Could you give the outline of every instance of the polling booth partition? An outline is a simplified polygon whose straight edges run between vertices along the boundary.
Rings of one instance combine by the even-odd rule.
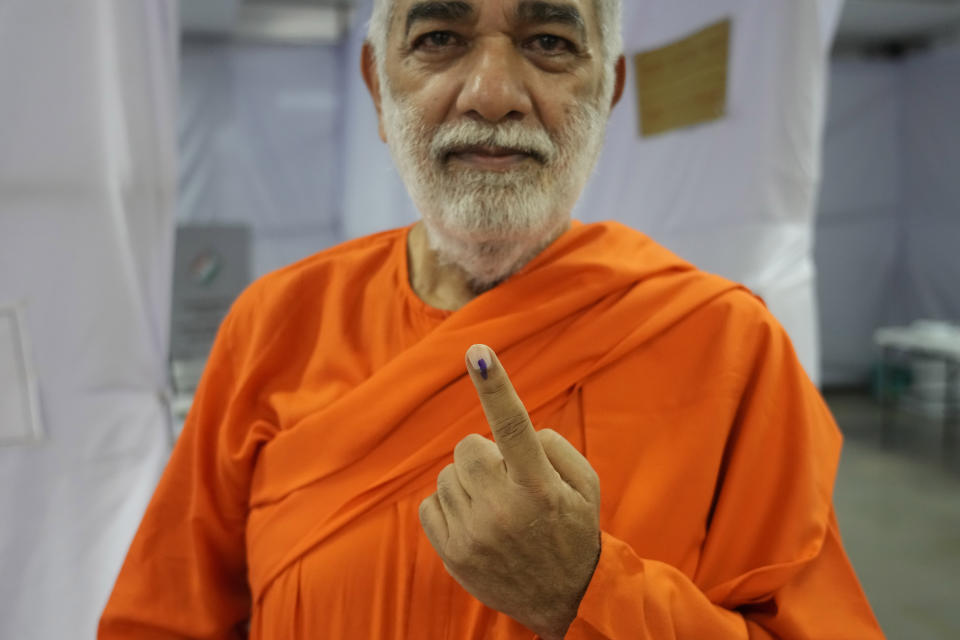
[[[625,3],[625,42],[628,54],[657,47],[723,19],[730,21],[726,104],[722,115],[714,121],[654,136],[608,135],[607,147],[581,211],[590,220],[613,215],[644,232],[702,268],[743,283],[761,296],[789,333],[802,363],[813,380],[819,381],[820,362],[812,240],[817,193],[821,174],[821,144],[829,51],[842,4],[841,0],[818,0],[814,2],[774,2],[731,0],[706,3],[689,0],[669,3]],[[634,91],[644,86],[643,67],[632,63],[633,76],[623,108],[615,111],[610,127],[612,131],[637,130]]]
[[[18,345],[16,363],[0,358],[5,393],[23,381],[4,377],[12,369],[33,377],[37,413],[20,417],[43,424],[28,425],[5,421],[1,429],[10,435],[0,450],[0,638],[88,638],[94,635],[96,621],[166,458],[170,442],[165,387],[175,200],[177,53],[178,25],[174,0],[150,1],[111,0],[59,3],[12,0],[0,9],[0,76],[3,80],[0,120],[0,308],[16,308]]]
[[[194,225],[243,225],[251,230],[250,274],[257,277],[343,240],[340,203],[344,176],[342,127],[343,83],[359,66],[355,60],[345,60],[345,47],[336,44],[303,46],[189,37],[181,43],[180,126],[181,149],[179,222]],[[362,212],[361,217],[371,216],[374,212]]]
[[[960,84],[951,80],[960,76],[960,42],[901,55],[867,58],[860,56],[837,57],[832,61],[829,87],[830,99],[825,131],[824,174],[816,228],[816,258],[819,270],[824,382],[832,386],[862,385],[873,377],[880,352],[872,339],[877,328],[908,325],[919,319],[956,323],[960,316],[960,299],[957,295],[960,272],[960,185],[955,175],[960,158],[960,131],[955,118],[960,109]]]

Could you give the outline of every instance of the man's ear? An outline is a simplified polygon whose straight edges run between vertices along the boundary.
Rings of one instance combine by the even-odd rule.
[[[372,98],[377,113],[379,134],[382,141],[386,143],[386,134],[384,129],[381,102],[381,91],[379,74],[377,73],[375,53],[370,41],[364,43],[361,55],[361,71],[363,78]]]
[[[626,63],[625,58],[622,54],[616,62],[615,73],[615,84],[611,106],[611,110],[615,107],[622,97],[625,88],[626,76]]]

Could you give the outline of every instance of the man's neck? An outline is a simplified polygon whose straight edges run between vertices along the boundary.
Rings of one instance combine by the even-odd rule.
[[[470,285],[468,274],[455,266],[441,262],[435,251],[430,246],[425,227],[422,222],[418,222],[409,233],[408,238],[407,253],[411,287],[421,300],[433,308],[451,311],[459,310],[478,295]]]
[[[467,271],[447,260],[442,260],[429,241],[427,229],[422,221],[416,224],[408,235],[407,255],[411,286],[418,297],[431,307],[449,311],[454,311],[460,309],[476,297],[496,284],[480,289],[476,287],[476,282]],[[515,270],[520,268],[559,237],[565,231],[570,228],[571,221],[569,217],[558,221],[555,229],[545,236],[543,242],[531,246],[532,251],[515,265]],[[506,274],[504,280],[510,275]]]

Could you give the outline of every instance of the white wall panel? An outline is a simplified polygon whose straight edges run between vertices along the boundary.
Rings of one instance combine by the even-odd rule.
[[[0,447],[0,638],[94,638],[97,620],[166,457],[169,443],[169,414],[164,401],[176,174],[176,3],[172,0],[92,0],[81,3],[42,3],[29,0],[7,0],[0,11],[0,76],[4,83],[0,122],[0,306],[9,301],[21,304],[34,358],[45,439],[28,446]]]
[[[839,2],[766,2],[759,0],[723,0],[707,3],[685,0],[669,2],[624,3],[625,37],[629,71],[626,95],[612,116],[605,150],[578,212],[586,220],[614,218],[638,228],[697,265],[743,283],[762,296],[790,334],[807,371],[816,381],[820,372],[812,241],[815,200],[820,178],[820,159],[828,52]],[[728,16],[732,22],[727,115],[720,120],[650,138],[638,137],[636,81],[632,55],[679,39]]]
[[[898,63],[878,61],[839,61],[832,63],[830,75],[830,95],[824,141],[824,172],[816,228],[816,259],[824,384],[855,384],[868,380],[875,357],[872,341],[873,330],[890,322],[890,308],[896,304],[897,278],[902,250],[900,206],[903,195],[903,166],[900,123],[903,109],[901,90],[902,67]]]
[[[411,223],[418,219],[418,215],[394,166],[387,147],[379,138],[376,113],[370,96],[360,74],[360,53],[365,38],[372,5],[372,0],[358,0],[355,21],[345,48],[347,75],[345,85],[344,155],[345,175],[343,202],[344,230],[346,237],[354,238]]]
[[[180,146],[183,157],[179,220],[200,223],[243,223],[252,227],[254,274],[259,275],[330,246],[342,238],[343,133],[342,90],[344,67],[339,47],[319,45],[284,46],[213,40],[187,40],[183,46],[183,76],[181,84]]]
[[[907,234],[904,294],[907,298],[905,309],[909,320],[919,318],[945,320],[960,323],[960,125],[958,119],[960,106],[960,47],[955,47],[916,56],[906,63],[903,92],[905,104],[902,136],[906,161],[903,212]]]
[[[903,103],[901,92],[901,64],[879,61],[839,61],[831,64],[828,111],[824,137],[823,169],[824,173],[818,205],[818,216],[830,218],[837,216],[857,216],[894,215],[902,196],[903,167],[900,125]],[[830,220],[820,219],[818,225],[828,224]]]
[[[861,383],[868,380],[876,355],[871,338],[876,327],[922,319],[960,321],[960,192],[960,130],[955,119],[960,110],[960,84],[951,80],[960,76],[960,49],[954,48],[923,53],[895,61],[873,60],[838,60],[832,65],[830,106],[825,140],[823,188],[819,206],[816,255],[818,267],[825,382],[829,384]]]

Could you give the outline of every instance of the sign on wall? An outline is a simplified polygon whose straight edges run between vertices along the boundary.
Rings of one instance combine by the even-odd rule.
[[[726,19],[666,46],[640,53],[635,56],[640,136],[646,137],[722,118],[726,111],[727,87],[731,29],[731,21]]]
[[[171,330],[171,355],[174,390],[178,393],[193,393],[219,327],[234,300],[250,282],[250,259],[251,233],[249,227],[242,225],[181,225],[177,228],[174,273]]]

